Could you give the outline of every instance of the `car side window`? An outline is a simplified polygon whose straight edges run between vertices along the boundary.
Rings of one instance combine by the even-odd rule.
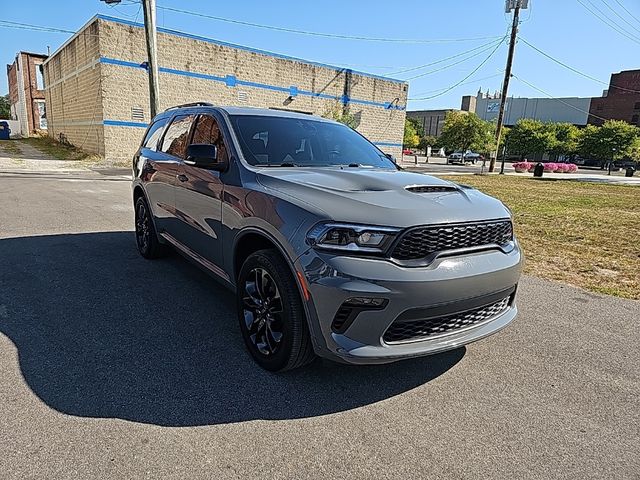
[[[150,126],[142,143],[142,146],[155,151],[157,148],[158,142],[162,134],[164,127],[169,119],[163,118],[156,121]]]
[[[216,119],[209,115],[200,115],[197,121],[192,141],[193,144],[212,144],[216,146],[218,154],[218,161],[228,161],[228,151],[225,144],[222,132]]]
[[[163,138],[161,150],[170,155],[181,158],[185,158],[186,154],[186,150],[189,142],[189,135],[191,126],[195,116],[193,115],[177,115],[169,126]]]

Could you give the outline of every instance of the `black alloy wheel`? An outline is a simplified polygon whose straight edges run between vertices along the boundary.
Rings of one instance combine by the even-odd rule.
[[[244,283],[243,305],[244,303],[243,315],[249,336],[253,344],[260,353],[266,356],[274,355],[282,343],[283,335],[283,310],[282,301],[278,287],[272,277],[265,269],[258,267],[250,271]]]
[[[263,368],[270,371],[282,371],[297,368],[309,363],[315,358],[302,299],[290,268],[283,257],[276,250],[268,249],[255,252],[244,261],[236,283],[239,324],[246,347],[255,361]]]

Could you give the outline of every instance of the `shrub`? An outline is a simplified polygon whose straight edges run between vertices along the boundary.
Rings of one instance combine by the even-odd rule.
[[[523,162],[519,162],[513,163],[513,168],[517,170],[523,171],[527,171],[531,169],[533,164],[530,164],[532,163],[525,161],[521,161]]]
[[[544,172],[553,172],[557,171],[558,167],[558,164],[550,162],[543,164],[544,168]]]
[[[572,164],[567,164],[568,170],[566,170],[570,173],[573,173],[577,171],[578,170],[578,166],[576,164],[570,163]]]

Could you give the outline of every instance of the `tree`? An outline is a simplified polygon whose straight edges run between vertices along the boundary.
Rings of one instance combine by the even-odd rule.
[[[558,155],[563,155],[567,156],[575,154],[578,148],[578,143],[580,135],[580,130],[575,125],[568,123],[551,123],[546,125],[554,139],[549,146],[548,152]]]
[[[9,95],[7,94],[3,96],[0,96],[0,119],[11,119],[10,108]]]
[[[553,146],[555,141],[555,135],[549,126],[537,120],[529,119],[521,119],[509,131],[506,141],[510,153],[514,153],[523,158],[527,155],[549,152]]]
[[[405,124],[403,142],[403,146],[406,148],[415,148],[419,143],[420,139],[414,124],[410,119],[406,119]]]
[[[351,113],[348,109],[346,111],[343,105],[339,102],[335,102],[335,103],[326,109],[322,116],[325,118],[331,119],[344,124],[355,130],[359,125],[359,120],[357,116]]]
[[[418,147],[419,148],[426,151],[427,147],[433,147],[437,145],[437,139],[435,136],[429,135],[425,135],[420,138],[419,142]]]
[[[623,121],[617,120],[608,120],[600,127],[589,125],[583,129],[580,135],[578,147],[578,151],[584,156],[592,157],[604,161],[621,159],[625,157],[637,158],[640,147],[638,144],[640,135],[638,128]]]
[[[449,150],[465,152],[470,149],[473,148],[484,153],[491,151],[493,130],[491,124],[480,119],[475,113],[454,111],[449,111],[446,115],[442,132],[438,140],[438,144]]]

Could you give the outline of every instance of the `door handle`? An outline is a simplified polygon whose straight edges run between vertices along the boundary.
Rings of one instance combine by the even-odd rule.
[[[185,182],[189,180],[187,176],[183,174],[179,174],[178,176],[177,174],[177,179],[181,182]]]

